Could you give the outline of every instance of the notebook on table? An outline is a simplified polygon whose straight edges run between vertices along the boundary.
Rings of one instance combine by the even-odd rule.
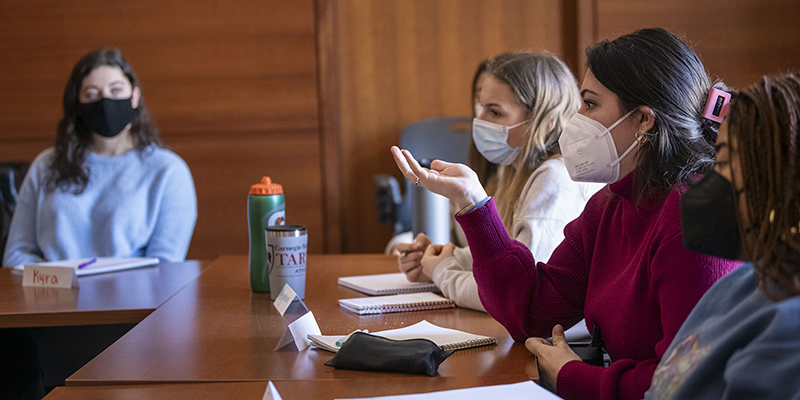
[[[337,300],[341,307],[346,310],[360,315],[415,311],[449,308],[456,307],[453,301],[434,293],[428,292],[422,293],[416,293],[371,297],[367,297]]]
[[[397,329],[375,332],[370,333],[370,334],[396,340],[421,339],[427,339],[432,341],[444,351],[457,350],[487,345],[496,344],[496,338],[473,334],[453,329],[440,327],[424,320],[416,324],[406,327]],[[347,339],[348,335],[317,335],[309,334],[308,339],[316,347],[332,352],[336,352]]]
[[[391,273],[389,274],[368,275],[343,277],[338,278],[338,284],[345,287],[370,295],[386,295],[407,293],[430,292],[437,292],[438,290],[434,283],[430,282],[409,282],[403,273]]]
[[[79,277],[144,267],[159,265],[159,258],[137,257],[126,258],[110,257],[98,257],[96,258],[87,258],[36,263],[29,265],[44,266],[53,266],[72,267],[76,269],[76,275]],[[13,268],[19,270],[24,270],[24,265],[18,265]],[[79,268],[82,265],[86,266]]]

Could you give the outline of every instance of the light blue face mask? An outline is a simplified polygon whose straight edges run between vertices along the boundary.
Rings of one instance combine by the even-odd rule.
[[[521,151],[521,147],[515,148],[511,148],[507,142],[510,129],[520,126],[528,122],[527,120],[512,126],[508,126],[497,124],[475,118],[473,118],[472,133],[473,140],[479,152],[489,161],[496,164],[509,165],[515,161]]]

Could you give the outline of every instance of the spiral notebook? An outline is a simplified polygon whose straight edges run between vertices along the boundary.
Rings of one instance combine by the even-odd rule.
[[[428,292],[416,293],[384,296],[355,298],[338,300],[341,307],[346,310],[360,315],[403,312],[449,308],[455,307],[453,300],[448,299],[434,293]]]
[[[48,266],[71,267],[75,268],[77,277],[100,274],[137,268],[155,266],[159,264],[159,258],[135,257],[126,258],[114,257],[98,257],[94,258],[88,258],[54,261],[37,263],[31,264],[38,266]],[[24,270],[24,265],[19,265],[12,268],[19,270]]]
[[[370,334],[396,340],[421,339],[427,339],[432,341],[444,351],[457,350],[487,345],[496,344],[496,338],[468,333],[462,331],[440,327],[430,323],[423,319],[421,322],[407,327],[397,329],[375,332]],[[325,350],[333,352],[337,352],[341,345],[345,342],[349,335],[317,335],[309,334],[308,338],[312,345]]]
[[[423,283],[417,282],[409,282],[403,273],[392,273],[388,274],[366,275],[358,276],[342,277],[338,278],[338,284],[345,287],[370,295],[386,295],[408,293],[431,292],[437,292],[438,290],[432,282]]]

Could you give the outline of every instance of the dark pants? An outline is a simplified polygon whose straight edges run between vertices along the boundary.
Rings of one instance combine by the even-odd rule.
[[[0,399],[38,399],[57,386],[63,386],[66,379],[131,329],[136,324],[114,324],[107,325],[0,329]]]

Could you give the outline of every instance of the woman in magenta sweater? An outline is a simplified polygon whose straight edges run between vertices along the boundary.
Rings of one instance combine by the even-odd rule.
[[[474,261],[474,272],[482,305],[505,327],[516,341],[523,341],[538,358],[541,382],[566,399],[640,399],[650,385],[653,372],[668,345],[702,294],[715,282],[740,264],[686,250],[682,244],[679,201],[688,181],[713,167],[717,124],[701,116],[711,84],[703,66],[691,48],[664,29],[644,29],[611,41],[603,41],[587,51],[588,68],[580,93],[585,104],[564,130],[559,141],[567,167],[573,180],[610,183],[592,198],[581,215],[564,229],[565,238],[548,261],[534,260],[528,248],[510,238],[491,198],[487,197],[473,171],[462,165],[435,161],[430,170],[419,166],[408,151],[392,148],[398,166],[409,180],[451,199],[462,208],[456,218],[465,231]],[[586,365],[565,343],[562,326],[577,323],[584,317],[590,332],[595,325],[601,327],[603,343],[612,360],[609,368]],[[553,334],[553,345],[541,338]]]

